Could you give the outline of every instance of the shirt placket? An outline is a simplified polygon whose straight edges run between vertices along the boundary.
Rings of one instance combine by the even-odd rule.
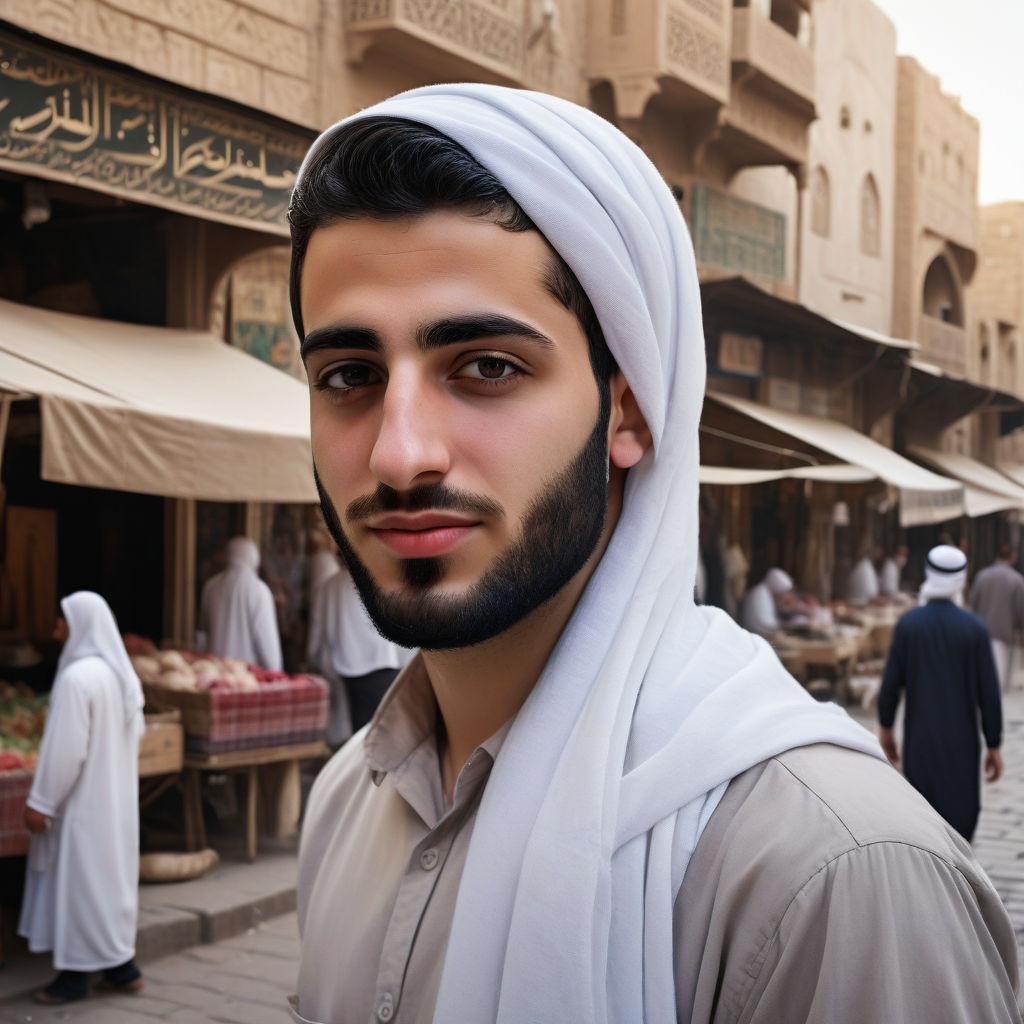
[[[385,937],[379,969],[371,1024],[400,1024],[402,991],[416,936],[459,829],[470,809],[466,806],[455,810],[447,816],[416,845],[410,857],[397,893],[394,907]]]

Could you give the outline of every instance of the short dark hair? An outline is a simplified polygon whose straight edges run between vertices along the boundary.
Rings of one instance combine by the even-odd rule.
[[[495,176],[452,139],[430,127],[407,119],[377,116],[358,120],[340,128],[313,157],[292,196],[288,213],[291,230],[290,302],[296,330],[304,337],[300,297],[300,278],[309,241],[315,229],[344,219],[417,215],[438,209],[455,209],[486,218],[508,231],[540,231]],[[591,366],[603,393],[616,367],[592,304],[572,270],[545,238],[552,258],[544,283],[553,296],[577,318],[587,339]]]

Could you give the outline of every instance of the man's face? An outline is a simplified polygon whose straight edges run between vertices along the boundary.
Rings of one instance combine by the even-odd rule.
[[[301,279],[305,363],[310,382],[312,447],[326,518],[378,628],[400,643],[431,648],[464,646],[500,633],[550,597],[582,568],[602,537],[608,502],[608,430],[582,327],[543,285],[551,254],[537,232],[511,233],[484,219],[440,210],[413,218],[345,220],[316,230],[309,243]]]

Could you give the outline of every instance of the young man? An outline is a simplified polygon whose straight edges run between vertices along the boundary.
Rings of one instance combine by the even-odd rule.
[[[293,195],[292,304],[310,382],[312,443],[325,515],[376,626],[393,641],[422,648],[385,697],[372,722],[325,767],[311,796],[300,852],[299,902],[302,954],[294,1019],[321,1022],[793,1020],[934,1022],[956,1005],[972,1020],[1015,1020],[1016,955],[1011,924],[971,854],[883,760],[876,743],[839,710],[815,704],[783,670],[767,645],[715,610],[693,606],[697,543],[697,429],[706,370],[695,263],[678,206],[652,164],[611,125],[586,110],[546,95],[458,84],[413,90],[326,131],[307,156]]]

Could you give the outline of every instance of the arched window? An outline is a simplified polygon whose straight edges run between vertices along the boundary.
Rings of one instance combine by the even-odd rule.
[[[811,229],[813,233],[823,237],[828,237],[830,233],[830,183],[828,175],[823,166],[819,165],[813,172],[811,182]]]
[[[962,327],[962,307],[958,286],[949,265],[944,257],[940,255],[935,258],[929,266],[925,277],[922,301],[922,311],[928,316]]]
[[[880,202],[876,184],[872,175],[868,174],[864,179],[861,186],[860,205],[860,248],[863,253],[873,256],[879,256],[881,251]]]
[[[843,105],[840,110],[840,127],[843,129],[849,129],[851,124],[851,113],[849,107],[845,105]]]

